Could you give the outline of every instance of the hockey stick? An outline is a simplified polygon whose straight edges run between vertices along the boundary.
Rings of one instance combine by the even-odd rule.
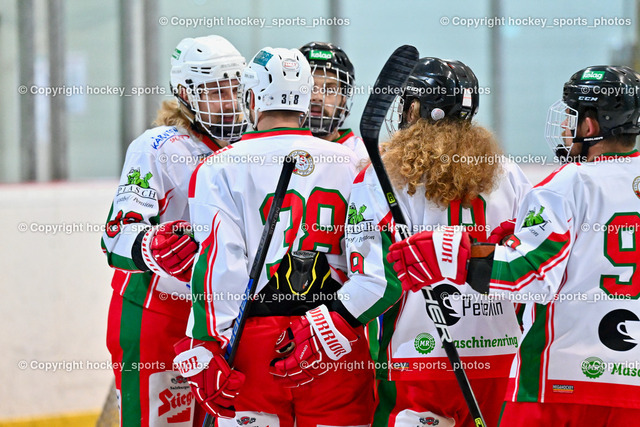
[[[287,156],[284,161],[281,173],[275,191],[272,204],[266,219],[260,242],[250,271],[248,283],[244,293],[238,316],[234,323],[231,337],[226,350],[225,357],[230,367],[233,367],[235,357],[246,321],[250,306],[256,291],[259,279],[266,260],[267,253],[278,219],[280,212],[296,162],[295,158]],[[214,417],[207,413],[203,423],[203,427],[212,427],[215,421]]]
[[[378,146],[378,140],[380,129],[386,114],[396,95],[401,95],[409,77],[419,57],[417,49],[413,46],[405,45],[395,50],[383,67],[378,77],[365,107],[360,124],[360,131],[376,175],[379,181],[398,231],[402,239],[408,238],[410,234],[404,215],[396,199],[393,188],[382,161]],[[482,427],[486,426],[479,407],[461,362],[460,357],[454,344],[444,317],[442,299],[435,297],[431,288],[427,287],[422,289],[425,298],[427,310],[433,320],[469,410],[474,420],[476,427]]]

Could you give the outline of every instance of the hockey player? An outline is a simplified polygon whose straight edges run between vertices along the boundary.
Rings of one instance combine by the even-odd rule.
[[[189,199],[192,223],[204,227],[194,233],[201,244],[192,278],[193,312],[187,338],[176,345],[176,363],[192,385],[195,397],[218,419],[219,426],[255,425],[288,427],[368,425],[373,409],[373,372],[365,361],[370,361],[362,324],[332,310],[341,281],[346,278],[346,260],[344,256],[344,225],[351,182],[356,174],[356,155],[346,147],[313,137],[309,130],[298,128],[300,115],[307,112],[313,82],[309,64],[299,50],[267,47],[258,52],[249,63],[241,78],[240,101],[256,132],[247,132],[240,141],[206,159],[193,175]],[[282,165],[282,158],[293,155],[298,159],[257,287],[257,293],[244,329],[232,371],[223,357],[241,302]],[[338,346],[327,347],[326,333],[319,337],[311,328],[323,323]],[[299,357],[292,369],[282,358]],[[331,365],[332,359],[339,359],[340,364]],[[281,336],[290,326],[292,333]]]
[[[102,242],[109,264],[116,269],[112,282],[113,294],[109,314],[107,344],[113,359],[122,426],[194,426],[194,406],[188,383],[172,366],[174,343],[184,336],[190,309],[189,281],[197,244],[190,235],[187,189],[190,177],[200,159],[239,138],[246,125],[237,106],[237,84],[246,61],[227,40],[218,36],[182,39],[173,53],[171,61],[171,84],[176,100],[163,102],[155,122],[158,126],[143,133],[128,148],[119,186],[112,205]]]
[[[369,159],[362,138],[355,135],[351,129],[344,129],[340,128],[350,113],[353,101],[353,96],[355,88],[355,78],[354,67],[345,52],[339,47],[331,43],[317,42],[310,42],[301,47],[300,50],[311,66],[314,81],[309,112],[305,115],[303,126],[309,128],[314,136],[330,141],[342,144],[353,150],[360,159]]]
[[[478,83],[473,71],[460,61],[422,58],[414,69],[402,100],[400,130],[382,147],[383,161],[396,191],[395,195],[412,232],[452,225],[465,226],[475,241],[486,242],[493,229],[506,219],[514,216],[519,202],[530,188],[529,182],[516,165],[506,162],[492,133],[471,121],[479,105]],[[369,325],[371,351],[377,367],[379,401],[374,420],[376,426],[414,426],[418,425],[467,426],[473,423],[433,322],[429,317],[422,293],[394,291],[401,288],[386,257],[390,244],[397,239],[387,202],[372,168],[367,168],[356,177],[351,195],[346,241],[351,270],[348,285],[358,287],[361,291],[343,304],[363,322],[374,319]],[[513,305],[507,301],[467,298],[451,286],[442,285],[441,289],[445,295],[445,315],[466,371],[488,425],[497,424],[512,358],[520,342],[520,332]],[[399,302],[377,319],[386,308],[398,298]]]
[[[490,281],[471,281],[477,291],[505,294],[522,301],[528,301],[523,341],[514,360],[501,425],[509,427],[551,425],[598,427],[636,425],[640,414],[640,400],[638,376],[640,360],[640,307],[638,301],[640,294],[640,191],[640,155],[634,148],[640,128],[640,74],[625,66],[592,66],[576,72],[564,86],[562,101],[553,104],[548,115],[546,136],[554,151],[566,159],[583,158],[585,163],[569,163],[559,168],[527,194],[518,211],[514,235],[494,250]],[[440,248],[438,236],[425,233],[393,247],[391,254],[402,277],[408,269],[415,273],[414,285],[418,287],[433,282],[417,271],[427,271],[434,276],[442,276],[441,264],[429,252]],[[464,265],[466,256],[458,256],[458,265]]]

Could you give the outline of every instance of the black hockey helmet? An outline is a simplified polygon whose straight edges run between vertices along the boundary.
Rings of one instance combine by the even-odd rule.
[[[624,66],[591,66],[577,72],[565,84],[563,90],[563,100],[568,107],[575,109],[578,113],[578,120],[589,109],[595,110],[601,131],[601,136],[605,138],[610,136],[624,134],[640,134],[640,126],[638,122],[640,115],[640,75],[631,68]]]
[[[299,49],[307,59],[315,76],[324,76],[325,81],[335,80],[340,92],[344,96],[343,101],[340,105],[334,105],[325,101],[325,88],[316,88],[312,99],[309,112],[304,118],[303,126],[309,127],[314,135],[322,137],[331,134],[335,129],[340,127],[350,112],[354,90],[355,78],[354,68],[346,53],[339,47],[331,43],[319,42],[311,42],[306,44]],[[323,114],[313,117],[314,106],[318,109],[322,109]],[[332,114],[326,115],[327,107],[335,107]]]
[[[569,80],[564,84],[562,100],[557,102],[550,107],[545,135],[548,142],[557,156],[566,160],[572,144],[568,145],[564,143],[564,139],[571,138],[573,142],[583,142],[581,157],[586,157],[589,147],[606,138],[619,135],[640,133],[640,74],[626,66],[611,66],[601,65],[587,67],[573,74]],[[589,138],[576,138],[576,130],[579,123],[585,116],[588,111],[593,111],[600,127],[600,134]]]
[[[355,74],[353,65],[342,48],[331,43],[319,42],[311,42],[306,44],[299,49],[302,54],[306,57],[313,71],[314,66],[320,66],[325,67],[328,69],[338,69],[348,74],[352,83],[355,79]]]
[[[447,118],[466,120],[471,120],[476,113],[479,105],[478,84],[476,76],[468,66],[458,60],[444,60],[432,57],[426,57],[420,59],[409,78],[403,98],[403,112],[406,112],[414,99],[420,100],[420,116],[425,119],[435,121]],[[404,122],[405,117],[404,113],[400,123],[400,127],[407,126]]]

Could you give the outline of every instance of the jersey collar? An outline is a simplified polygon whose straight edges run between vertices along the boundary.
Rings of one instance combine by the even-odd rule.
[[[275,128],[271,129],[262,131],[250,131],[243,134],[241,140],[247,140],[277,136],[288,135],[298,135],[313,136],[308,128]]]
[[[633,151],[622,153],[604,153],[595,157],[593,161],[595,162],[602,161],[611,160],[622,157],[630,157],[628,158],[636,157],[640,157],[640,151],[639,153],[637,149],[631,150]]]
[[[339,130],[340,134],[339,137],[334,140],[333,142],[339,143],[341,144],[348,140],[350,138],[354,136],[355,136],[352,130],[350,129],[341,129]]]

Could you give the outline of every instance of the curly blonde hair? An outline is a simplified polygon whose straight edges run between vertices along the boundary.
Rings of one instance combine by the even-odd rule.
[[[154,126],[173,126],[185,129],[191,129],[191,123],[185,114],[184,110],[181,108],[176,99],[163,101],[160,108],[157,112],[156,118],[153,123]]]
[[[502,152],[496,140],[490,131],[469,121],[451,120],[444,120],[433,123],[420,118],[415,124],[394,134],[390,141],[382,145],[381,149],[385,165],[393,184],[398,188],[408,187],[408,194],[414,195],[418,186],[425,185],[425,198],[445,208],[454,200],[460,200],[464,206],[468,206],[481,193],[490,191],[496,186],[501,170],[499,158]]]

